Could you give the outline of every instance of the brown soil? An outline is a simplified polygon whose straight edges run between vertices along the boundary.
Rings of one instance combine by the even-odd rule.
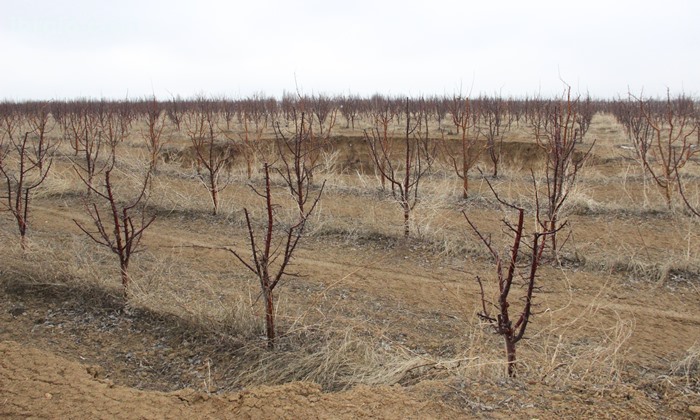
[[[0,342],[2,380],[0,387],[4,400],[0,406],[0,414],[5,418],[256,418],[331,418],[386,417],[407,418],[414,416],[425,418],[444,418],[456,414],[439,403],[419,400],[401,388],[360,386],[351,391],[334,394],[323,393],[318,385],[300,382],[273,387],[263,386],[239,393],[212,395],[188,389],[168,393],[138,390],[114,384],[111,380],[99,377],[102,369],[96,366],[85,366],[37,349],[24,346],[12,341]]]

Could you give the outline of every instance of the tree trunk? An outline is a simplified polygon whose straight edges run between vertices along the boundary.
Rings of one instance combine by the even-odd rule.
[[[23,252],[27,250],[27,245],[26,232],[21,232],[20,237],[20,246]]]
[[[670,210],[672,209],[672,204],[671,193],[672,193],[670,181],[667,181],[671,178],[667,175],[665,185],[663,188],[664,198],[667,209]]]
[[[274,307],[274,298],[272,290],[265,289],[264,293],[266,313],[266,326],[267,346],[269,350],[274,349],[275,342]]]
[[[16,218],[20,235],[20,246],[23,251],[27,251],[27,241],[26,237],[27,229],[27,222],[25,218],[21,216],[21,208],[18,210],[16,210]],[[25,206],[30,205],[25,200]]]
[[[215,217],[218,213],[219,200],[218,193],[218,186],[216,180],[216,179],[213,173],[210,173],[210,192],[213,204],[213,214]]]
[[[128,297],[128,293],[129,289],[130,279],[128,272],[128,263],[122,262],[120,263],[121,279],[124,297],[125,301]]]
[[[512,337],[504,336],[505,342],[506,351],[507,359],[507,371],[509,378],[516,378],[516,347]]]
[[[406,203],[403,203],[404,217],[404,237],[408,239],[410,232],[410,207],[407,201]]]
[[[552,257],[554,262],[556,262],[558,257],[557,240],[557,235],[552,233],[551,237],[552,251]],[[550,231],[556,231],[558,222],[557,216],[553,214],[551,222],[550,220],[549,232]]]

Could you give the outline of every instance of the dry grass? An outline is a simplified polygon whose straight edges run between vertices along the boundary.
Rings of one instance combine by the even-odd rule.
[[[700,343],[695,343],[692,347],[688,349],[685,355],[681,359],[676,361],[671,364],[670,377],[679,378],[683,381],[683,384],[688,392],[700,392]]]
[[[175,315],[188,325],[197,326],[201,333],[224,337],[235,337],[240,346],[229,353],[235,364],[228,365],[225,385],[212,378],[209,387],[232,389],[263,384],[280,384],[298,380],[315,382],[330,390],[346,389],[358,384],[380,385],[413,384],[423,380],[452,377],[491,380],[505,378],[505,364],[499,337],[492,334],[489,326],[471,321],[477,319],[474,313],[466,318],[460,333],[459,350],[448,357],[419,353],[389,337],[388,331],[362,322],[338,323],[331,312],[317,318],[307,314],[325,310],[321,306],[304,308],[298,315],[282,301],[278,309],[281,319],[288,319],[281,331],[278,350],[271,352],[265,349],[260,318],[255,306],[256,289],[243,278],[230,280],[236,284],[226,290],[219,289],[209,276],[177,263],[183,257],[175,251],[164,258],[148,253],[139,257],[139,269],[135,271],[130,307],[156,313]],[[602,308],[592,306],[564,325],[556,315],[548,316],[548,326],[538,319],[538,330],[521,352],[519,372],[522,378],[563,386],[573,382],[609,384],[619,379],[623,354],[622,347],[633,326],[619,317],[615,326],[583,333],[589,318]],[[3,269],[3,277],[42,288],[63,287],[97,296],[103,292],[119,301],[118,273],[111,254],[93,250],[79,237],[68,237],[63,247],[36,239],[30,252],[23,255],[17,247],[3,246],[3,256],[16,256]],[[343,283],[339,281],[316,294],[318,298]],[[179,285],[184,279],[191,285],[186,290]],[[311,296],[310,302],[319,300]]]

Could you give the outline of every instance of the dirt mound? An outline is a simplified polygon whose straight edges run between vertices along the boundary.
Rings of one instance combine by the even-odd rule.
[[[435,402],[417,400],[399,387],[359,387],[351,391],[334,394],[324,394],[318,385],[300,382],[271,387],[265,386],[233,394],[211,395],[187,389],[171,393],[149,392],[114,385],[111,381],[100,379],[100,367],[84,366],[36,349],[24,347],[16,342],[0,342],[0,394],[4,396],[0,409],[0,418],[38,417],[43,418],[233,418],[411,418],[454,418],[449,409]]]
[[[504,142],[501,147],[501,155],[502,163],[507,166],[527,170],[534,169],[543,163],[545,159],[545,153],[543,149],[533,142],[534,143],[514,142]],[[484,159],[488,160],[488,154],[482,156],[482,160]]]
[[[353,172],[365,173],[373,169],[374,164],[369,154],[365,138],[360,136],[335,136],[328,140],[327,150],[336,153],[335,160],[335,170],[339,173],[355,173]]]
[[[366,140],[362,137],[337,136],[330,139],[330,146],[332,150],[337,152],[336,168],[340,173],[357,171],[363,173],[373,170],[374,164],[367,149]],[[501,163],[507,166],[528,171],[541,165],[545,158],[545,151],[533,142],[505,141],[500,147]],[[441,144],[433,150],[438,158],[448,163],[449,159],[445,156],[447,152],[454,156],[461,156],[461,140],[453,139],[445,141],[438,139],[431,139],[431,141]],[[469,156],[473,159],[477,153],[481,153],[478,160],[484,164],[491,164],[488,153],[484,151],[486,144],[480,140],[470,151]],[[400,138],[390,138],[391,148],[395,157],[401,158],[401,148],[404,140]]]
[[[205,143],[200,147],[191,145],[183,149],[171,148],[164,150],[161,155],[162,160],[166,163],[177,162],[184,168],[193,168],[201,166],[200,160],[200,156],[209,161],[210,152],[212,156],[211,162],[222,162],[226,170],[230,171],[236,161],[238,156],[243,154],[244,150],[244,145],[236,143],[218,144],[211,146]]]

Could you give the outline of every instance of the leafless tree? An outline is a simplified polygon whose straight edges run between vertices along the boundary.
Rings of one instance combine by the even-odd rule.
[[[146,130],[140,133],[145,142],[149,155],[149,168],[155,176],[156,172],[160,154],[168,139],[163,137],[163,132],[166,125],[166,114],[154,96],[146,101],[145,119],[146,125]]]
[[[0,117],[0,171],[5,182],[4,196],[0,197],[4,206],[15,218],[20,236],[20,246],[24,251],[27,247],[27,234],[32,194],[45,180],[52,165],[56,145],[44,136],[45,132],[30,128],[37,122],[25,122],[25,116],[16,109],[10,103],[1,104]]]
[[[639,102],[640,112],[644,119],[650,136],[645,145],[645,153],[641,155],[644,166],[662,192],[667,207],[671,209],[673,196],[678,182],[678,173],[694,155],[700,151],[695,143],[693,145],[694,135],[697,129],[694,117],[693,102],[682,95],[672,99],[669,91],[665,101],[659,104],[659,109],[655,111],[651,109],[648,103],[640,99]]]
[[[450,162],[456,174],[462,181],[462,195],[464,199],[468,198],[469,180],[469,172],[476,163],[483,149],[478,142],[480,133],[475,123],[478,118],[478,108],[467,98],[463,98],[460,96],[455,96],[452,100],[449,107],[453,122],[457,128],[458,134],[461,129],[461,138],[459,152],[455,152],[447,140],[443,140],[445,154]]]
[[[274,126],[276,138],[278,156],[282,164],[275,169],[281,175],[295,200],[301,214],[305,214],[305,208],[309,195],[309,190],[313,182],[313,174],[321,147],[313,133],[311,122],[308,120],[305,112],[300,112],[298,118],[296,109],[290,113],[294,126],[293,131],[287,135],[278,123]]]
[[[577,117],[576,122],[580,137],[584,138],[592,122],[593,117],[595,113],[595,107],[591,99],[590,95],[587,94],[585,98],[579,101],[579,111]]]
[[[476,225],[464,211],[463,214],[472,230],[488,250],[494,260],[496,268],[496,280],[498,289],[496,302],[492,302],[487,299],[481,278],[477,276],[481,292],[481,301],[482,311],[477,315],[483,320],[491,324],[497,334],[503,337],[505,344],[508,377],[516,377],[516,344],[525,337],[526,330],[533,315],[533,305],[534,295],[537,289],[536,283],[537,273],[545,246],[545,237],[553,235],[556,231],[535,232],[531,234],[531,242],[526,244],[524,209],[507,202],[500,197],[487,180],[488,184],[499,203],[509,210],[515,211],[517,215],[516,221],[502,219],[507,231],[514,239],[508,253],[500,252],[492,242],[491,237],[482,234]],[[519,300],[522,304],[519,315],[514,319],[510,318],[517,300],[510,295],[515,290],[524,290],[523,295]],[[529,249],[530,256],[523,256],[524,247]],[[491,314],[490,308],[494,308],[496,312],[495,316]]]
[[[284,120],[290,120],[292,111],[297,108],[297,104],[298,96],[295,94],[288,92],[284,92],[282,98],[280,102],[280,109],[283,115],[282,115]]]
[[[419,200],[419,187],[421,179],[427,172],[427,168],[424,164],[425,159],[419,141],[413,134],[418,126],[417,122],[412,121],[409,109],[409,100],[406,98],[405,119],[406,117],[405,133],[403,141],[403,160],[399,163],[392,160],[392,147],[384,142],[383,124],[370,131],[365,130],[365,138],[369,148],[371,156],[382,178],[388,182],[391,186],[393,198],[400,204],[403,211],[404,219],[404,237],[410,237],[410,215]]]
[[[116,165],[116,156],[117,144],[111,143],[109,149],[109,164],[102,173],[104,184],[100,186],[89,184],[87,179],[78,172],[82,180],[92,193],[85,205],[86,211],[93,221],[94,230],[88,228],[80,222],[74,219],[77,227],[96,243],[106,247],[118,257],[120,269],[121,281],[125,299],[129,297],[130,283],[129,266],[132,256],[138,252],[141,239],[144,232],[155,220],[155,216],[146,217],[147,187],[151,172],[147,170],[137,196],[129,201],[123,200],[116,196],[115,189],[115,180],[113,175]],[[101,205],[91,199],[102,200]]]
[[[236,114],[236,104],[232,101],[226,98],[222,98],[219,102],[219,106],[221,109],[221,113],[223,117],[226,124],[226,130],[227,132],[231,130],[231,123],[233,120],[233,118]]]
[[[360,98],[351,95],[349,96],[345,96],[340,99],[340,111],[343,116],[346,120],[346,128],[351,128],[354,132],[355,128],[355,121],[358,116],[360,108]]]
[[[65,120],[66,120],[66,131],[69,133],[68,138],[75,155],[76,157],[81,151],[81,142],[84,138],[85,134],[85,126],[88,115],[88,106],[86,103],[74,102],[67,108]]]
[[[577,125],[579,109],[579,100],[571,98],[570,87],[564,98],[543,103],[539,106],[538,111],[532,118],[535,138],[538,146],[544,151],[546,159],[544,171],[544,186],[546,190],[546,200],[543,204],[539,197],[538,187],[535,181],[535,186],[538,221],[543,232],[554,232],[549,236],[551,243],[552,256],[556,259],[561,244],[557,244],[557,233],[562,225],[560,221],[561,210],[567,200],[579,173],[584,163],[590,154],[595,141],[586,149],[580,150],[583,139]]]
[[[641,108],[640,104],[649,101],[641,97],[636,98],[629,92],[625,101],[620,99],[611,103],[610,108],[618,123],[623,126],[629,142],[635,154],[634,158],[640,167],[640,172],[642,176],[644,194],[646,199],[647,186],[649,177],[644,163],[647,159],[652,139],[652,130],[649,123],[640,110]]]
[[[107,160],[100,160],[105,141],[103,135],[102,127],[99,120],[93,112],[89,109],[88,104],[80,104],[79,106],[73,107],[67,117],[67,126],[70,130],[70,134],[69,139],[77,157],[73,161],[74,167],[82,173],[88,187],[87,194],[90,195],[94,177],[102,171],[107,164]]]
[[[181,125],[183,112],[182,105],[182,99],[178,97],[173,97],[168,103],[165,111],[168,118],[175,126],[178,133],[181,129]]]
[[[260,95],[254,95],[244,99],[238,108],[238,118],[244,129],[243,135],[240,136],[244,146],[243,152],[246,162],[248,179],[252,177],[253,164],[256,156],[262,156],[264,160],[274,160],[271,156],[273,152],[263,140],[263,136],[269,125],[268,107],[263,99]]]
[[[633,147],[638,161],[642,164],[646,159],[651,145],[652,133],[651,127],[649,123],[642,112],[640,112],[641,108],[649,105],[644,105],[645,101],[642,97],[636,98],[629,92],[627,101],[615,101],[613,108],[613,112],[617,120],[624,128],[630,143]]]
[[[429,129],[431,113],[431,109],[428,102],[423,98],[421,98],[416,101],[413,101],[411,109],[412,118],[417,124],[415,131],[415,136],[418,140],[418,144],[425,159],[426,170],[429,172],[432,168],[435,161],[438,155],[438,150],[439,143],[430,137],[430,129]]]
[[[38,102],[30,104],[30,107],[27,113],[27,121],[31,130],[37,138],[37,154],[42,156],[44,148],[47,146],[47,136],[53,129],[56,123],[54,120],[52,123],[50,112],[49,103]],[[39,161],[39,169],[42,170],[43,161]]]
[[[126,111],[120,106],[114,107],[104,107],[97,112],[98,129],[100,134],[106,143],[110,148],[110,150],[114,149],[129,136],[129,130],[131,126],[133,116],[130,111]]]
[[[446,118],[448,112],[449,106],[449,102],[446,98],[440,97],[435,96],[435,97],[430,98],[430,103],[434,109],[435,117],[438,123],[438,128],[442,129],[443,122]]]
[[[218,135],[217,121],[218,115],[214,110],[209,101],[199,100],[195,109],[191,110],[185,114],[183,119],[187,134],[190,139],[196,158],[199,178],[206,187],[212,201],[212,211],[214,215],[218,214],[219,204],[219,195],[229,184],[228,180],[223,178],[224,170],[232,158],[233,149],[229,147],[218,147],[217,141]],[[205,173],[200,170],[203,166]]]
[[[386,186],[386,177],[382,174],[387,171],[386,162],[391,159],[393,142],[390,139],[389,132],[389,128],[396,117],[395,110],[392,106],[391,101],[379,95],[375,95],[372,99],[371,117],[374,127],[372,130],[372,137],[384,157],[378,161],[377,169],[379,173],[381,186],[384,190]]]
[[[296,275],[288,271],[291,262],[295,251],[303,235],[307,220],[319,201],[323,190],[323,185],[308,209],[300,211],[299,215],[292,224],[286,226],[276,218],[276,206],[273,202],[270,180],[270,165],[266,162],[263,167],[265,189],[261,192],[254,190],[263,199],[266,218],[262,232],[257,232],[252,222],[248,209],[244,209],[250,249],[250,257],[246,258],[242,253],[233,249],[227,248],[236,258],[240,262],[255,275],[259,282],[264,306],[267,343],[267,347],[272,350],[275,346],[276,333],[275,328],[275,287],[286,277]]]
[[[298,94],[295,106],[289,111],[285,125],[288,129],[289,134],[285,134],[279,122],[273,125],[276,139],[277,154],[283,160],[285,168],[294,168],[293,173],[282,174],[288,184],[298,183],[301,177],[306,177],[309,185],[313,184],[315,171],[318,167],[322,153],[329,145],[329,140],[337,118],[337,110],[329,98],[321,96],[309,98]],[[292,195],[299,197],[301,193],[292,189]],[[318,131],[314,129],[315,125],[319,127]],[[319,123],[314,125],[314,119]]]
[[[318,95],[314,95],[309,101],[311,105],[311,110],[317,121],[319,130],[318,132],[320,139],[326,139],[330,137],[331,131],[335,125],[337,117],[338,108],[333,98],[320,94]]]
[[[492,176],[497,179],[499,165],[504,138],[511,126],[510,115],[507,108],[507,104],[501,97],[495,97],[489,98],[488,97],[480,99],[480,116],[478,125],[479,130],[486,141],[486,149],[493,166]]]

